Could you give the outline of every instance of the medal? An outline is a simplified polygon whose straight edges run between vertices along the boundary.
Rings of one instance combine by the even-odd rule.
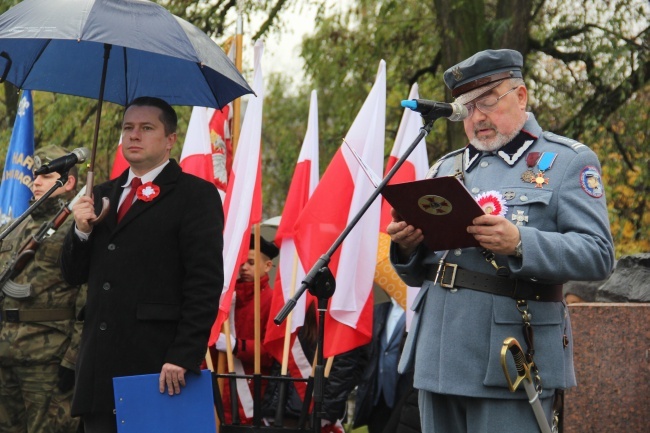
[[[551,168],[558,154],[551,152],[543,152],[541,156],[537,162],[538,171],[530,181],[530,183],[535,183],[535,188],[543,188],[543,185],[549,183],[549,178],[544,176],[545,172]]]
[[[521,178],[524,182],[529,183],[530,183],[534,180],[535,176],[535,175],[532,170],[529,169],[522,173]]]
[[[530,182],[535,184],[535,188],[543,188],[543,185],[549,183],[549,179],[545,177],[544,176],[544,172],[540,171],[539,171]]]
[[[527,154],[526,159],[527,166],[530,167],[522,173],[521,178],[525,183],[531,183],[535,178],[535,174],[532,169],[537,163],[540,158],[540,152],[531,152]]]

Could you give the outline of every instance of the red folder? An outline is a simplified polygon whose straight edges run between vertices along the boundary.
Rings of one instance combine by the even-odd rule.
[[[382,194],[391,205],[407,223],[421,229],[424,235],[424,243],[430,250],[441,251],[452,249],[479,246],[478,242],[467,231],[467,227],[471,225],[473,219],[484,214],[484,212],[464,185],[454,176],[442,177],[390,185],[385,186]]]

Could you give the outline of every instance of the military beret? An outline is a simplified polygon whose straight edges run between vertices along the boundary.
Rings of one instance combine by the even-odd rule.
[[[523,57],[518,51],[506,49],[488,50],[479,52],[445,71],[443,78],[447,86],[451,91],[457,103],[465,104],[486,93],[498,85],[506,78],[522,78]]]
[[[44,164],[48,163],[58,158],[70,154],[67,150],[61,147],[56,145],[51,144],[40,148],[36,149],[34,155],[34,170],[36,170]]]
[[[267,241],[267,240],[260,236],[260,252],[265,255],[271,259],[275,258],[279,254],[279,250],[275,243],[271,241]],[[254,250],[255,243],[254,236],[255,235],[251,234],[249,248]]]

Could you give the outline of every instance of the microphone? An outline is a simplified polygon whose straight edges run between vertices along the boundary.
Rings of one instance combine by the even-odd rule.
[[[438,116],[435,118],[446,117],[452,121],[460,121],[468,117],[468,111],[464,104],[439,102],[423,99],[414,99],[410,100],[403,100],[400,105],[405,108],[409,108],[414,111],[418,112],[425,116],[435,113]]]
[[[56,172],[60,173],[68,170],[76,164],[84,162],[90,155],[90,151],[86,148],[78,148],[64,156],[55,159],[48,163],[43,165],[33,172],[35,176]]]

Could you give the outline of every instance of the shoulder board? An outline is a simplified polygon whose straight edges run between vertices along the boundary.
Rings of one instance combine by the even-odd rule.
[[[455,150],[445,155],[438,160],[436,162],[429,170],[425,178],[432,178],[436,176],[440,166],[443,162],[447,159],[463,152],[464,152],[465,148],[461,148],[456,150]]]
[[[589,148],[587,146],[575,140],[555,134],[551,132],[544,131],[542,135],[546,140],[565,145],[571,148],[576,152],[580,152]]]

